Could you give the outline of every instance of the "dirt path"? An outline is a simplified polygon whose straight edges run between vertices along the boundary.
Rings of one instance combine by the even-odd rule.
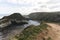
[[[55,33],[55,37],[53,37],[53,40],[60,40],[60,25],[52,23],[46,23],[50,26],[52,26],[50,27],[54,30],[51,30]]]

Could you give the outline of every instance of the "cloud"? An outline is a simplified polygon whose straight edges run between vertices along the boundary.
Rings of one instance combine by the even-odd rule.
[[[60,11],[60,0],[50,0],[48,1],[43,3],[39,2],[41,3],[38,2],[39,6],[37,10],[46,11],[50,12],[53,11]]]
[[[22,14],[28,14],[32,12],[34,12],[38,11],[36,12],[41,11],[56,11],[60,10],[60,0],[0,0],[0,13],[1,15],[5,14],[7,14],[5,15],[11,14],[15,12],[20,12]],[[2,13],[3,14],[1,14],[1,13]]]
[[[6,1],[2,0],[0,3],[0,5],[9,6],[13,6],[24,7],[28,7],[35,6],[31,3],[26,3],[20,2],[22,3],[16,3],[19,1],[13,0],[4,0]]]
[[[16,5],[17,1],[18,0],[5,0],[10,3],[15,3]]]
[[[33,7],[26,7],[28,8],[24,7],[19,8],[21,7],[0,7],[0,13],[1,15],[4,14],[9,15],[15,12],[18,12],[22,14],[30,14],[28,13],[33,11],[33,9],[32,11]],[[4,16],[5,15],[3,15],[3,16]]]
[[[51,0],[47,3],[52,4],[60,3],[60,0]]]

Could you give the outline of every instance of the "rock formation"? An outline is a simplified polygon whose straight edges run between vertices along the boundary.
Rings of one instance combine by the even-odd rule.
[[[0,28],[3,28],[9,25],[20,25],[28,23],[27,22],[26,18],[24,17],[19,13],[14,13],[8,16],[4,16],[0,21]]]

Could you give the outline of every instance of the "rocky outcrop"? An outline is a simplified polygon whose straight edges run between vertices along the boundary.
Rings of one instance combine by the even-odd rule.
[[[2,28],[6,27],[10,25],[20,25],[28,23],[27,22],[26,18],[24,17],[19,13],[13,13],[13,14],[8,16],[4,16],[0,21],[0,28]]]

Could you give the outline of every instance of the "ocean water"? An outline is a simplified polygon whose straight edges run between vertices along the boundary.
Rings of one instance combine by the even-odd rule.
[[[32,25],[37,26],[41,24],[37,21],[31,20],[30,21],[29,19],[28,24],[23,25],[26,27],[30,25]]]

